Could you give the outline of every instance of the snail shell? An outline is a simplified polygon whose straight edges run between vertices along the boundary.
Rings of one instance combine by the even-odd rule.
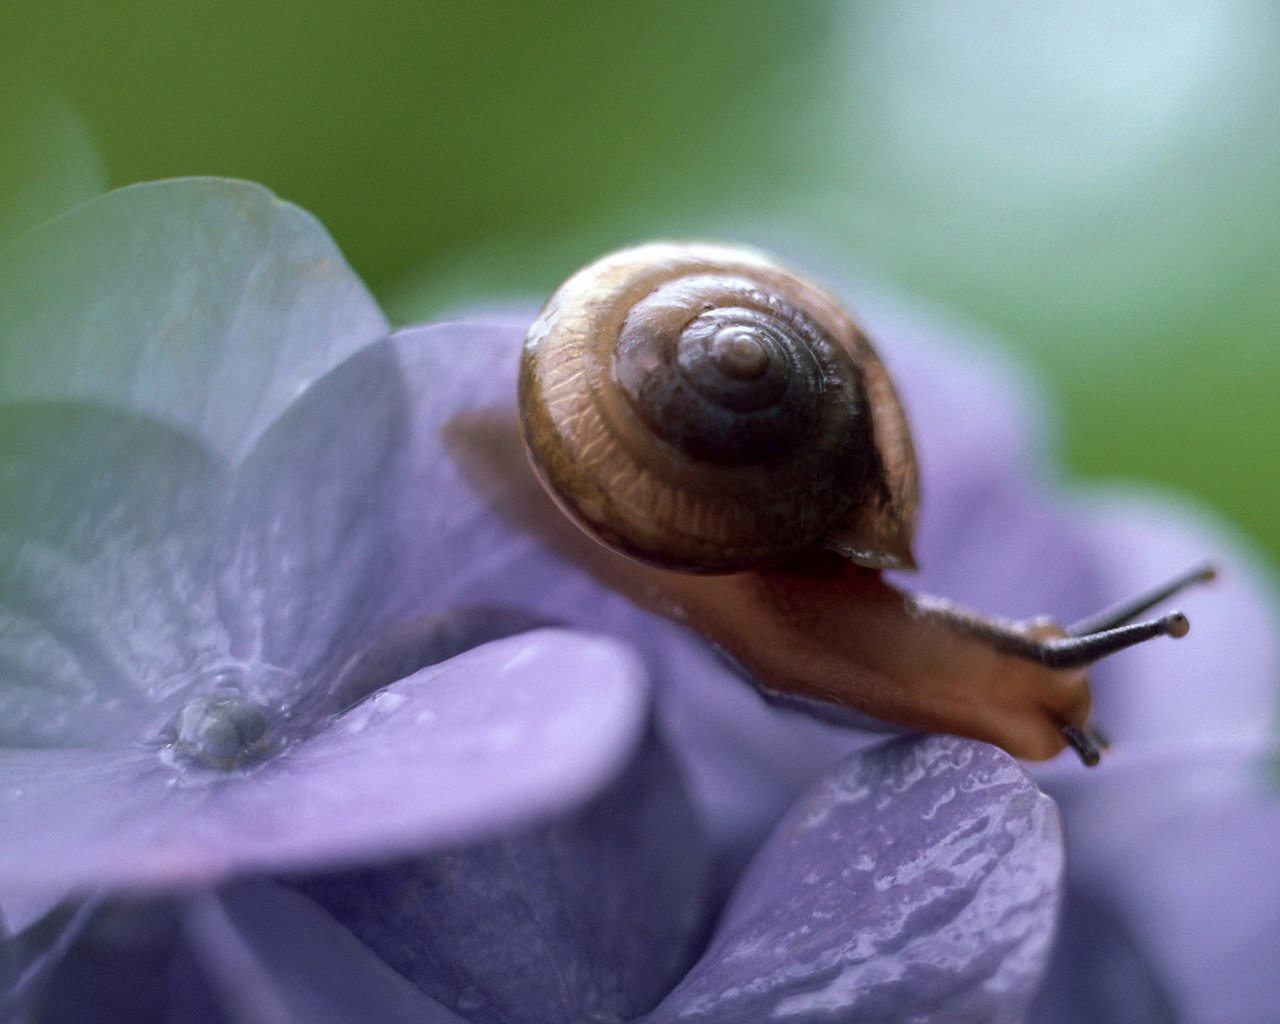
[[[881,361],[854,322],[823,292],[755,252],[712,245],[655,243],[612,254],[578,272],[555,293],[530,330],[522,356],[520,392],[523,431],[534,467],[556,500],[588,533],[633,557],[669,569],[704,573],[736,571],[781,563],[802,553],[827,548],[871,568],[909,568],[918,489],[916,465],[904,413]]]

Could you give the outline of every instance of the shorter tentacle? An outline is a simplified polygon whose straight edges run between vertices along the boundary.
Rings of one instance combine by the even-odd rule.
[[[1062,735],[1067,742],[1076,752],[1085,765],[1091,767],[1096,766],[1101,758],[1101,751],[1088,731],[1080,726],[1073,724],[1066,724],[1061,728]]]

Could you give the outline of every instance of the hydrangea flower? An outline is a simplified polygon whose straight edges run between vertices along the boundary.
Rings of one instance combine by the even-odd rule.
[[[846,727],[770,706],[695,636],[641,612],[495,514],[494,494],[468,473],[452,424],[512,406],[519,322],[446,324],[393,333],[315,221],[252,185],[210,180],[142,185],[100,198],[31,235],[0,258],[0,899],[9,936],[0,970],[11,1014],[36,1020],[335,1021],[999,1021],[1074,1019],[1084,991],[1106,1004],[1090,1019],[1157,1020],[1170,1005],[1198,1020],[1242,1020],[1275,1003],[1276,983],[1249,963],[1234,969],[1229,993],[1195,959],[1226,965],[1237,940],[1266,944],[1280,926],[1258,894],[1278,846],[1274,799],[1250,778],[1269,737],[1273,657],[1268,606],[1226,541],[1158,508],[1116,499],[1069,509],[1046,501],[1029,466],[1033,416],[998,368],[920,337],[918,323],[866,308],[915,422],[927,490],[919,553],[928,570],[919,585],[1004,614],[1076,617],[1213,551],[1227,561],[1227,583],[1192,609],[1196,634],[1176,650],[1126,653],[1097,678],[1098,706],[1122,753],[1097,773],[1052,764],[1041,776],[1066,807],[1072,867],[1064,880],[1058,811],[1017,762],[983,743]],[[1251,929],[1189,927],[1206,900],[1237,902]],[[1198,842],[1219,871],[1228,852],[1231,872],[1206,893],[1185,856]],[[1160,859],[1133,832],[1159,829]],[[1047,970],[1053,998],[1031,1004]],[[1050,963],[1060,905],[1067,928]],[[1206,764],[1217,784],[1196,786]]]

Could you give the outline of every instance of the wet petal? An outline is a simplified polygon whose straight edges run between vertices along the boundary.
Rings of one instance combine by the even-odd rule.
[[[651,654],[654,677],[663,685],[658,710],[664,733],[681,755],[689,782],[718,853],[717,885],[724,897],[777,819],[805,789],[851,751],[885,740],[886,731],[857,729],[763,699],[758,689],[713,649],[689,631],[665,621],[652,620],[631,628],[634,641]]]
[[[294,871],[446,847],[509,831],[571,810],[609,784],[635,753],[647,715],[647,689],[641,668],[626,649],[611,641],[548,630],[491,643],[395,683],[311,735],[285,741],[287,748],[255,766],[227,770],[187,764],[171,748],[131,746],[118,749],[8,750],[0,752],[0,798],[7,832],[0,850],[0,908],[31,901],[31,893],[116,886],[151,887],[201,884],[251,870]]]
[[[957,738],[935,736],[900,740],[848,759],[796,805],[770,838],[742,880],[703,959],[646,1021],[652,1024],[680,1021],[829,1020],[890,1021],[1022,1021],[1048,954],[1062,868],[1061,838],[1055,809],[1011,758],[994,748]]]
[[[467,1024],[463,1020],[421,993],[310,900],[288,888],[261,881],[237,884],[218,894],[209,893],[193,898],[184,916],[182,930],[201,981],[199,993],[176,987],[171,1024],[208,1020],[206,1016],[191,1013],[203,999],[210,999],[225,1024],[385,1024]]]
[[[652,1006],[684,972],[693,958],[707,907],[708,850],[674,764],[653,736],[617,782],[577,813],[531,831],[432,856],[339,874],[329,873],[302,883],[305,889],[413,983],[475,1024],[541,1024],[546,1021],[628,1020]]]
[[[0,401],[93,401],[150,415],[186,430],[226,456],[236,457],[305,387],[356,350],[386,333],[387,325],[378,308],[315,219],[258,186],[222,179],[184,179],[133,186],[102,196],[40,227],[0,256]]]

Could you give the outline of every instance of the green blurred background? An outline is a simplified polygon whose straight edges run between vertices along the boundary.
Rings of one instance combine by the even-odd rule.
[[[543,296],[569,271],[609,246],[662,234],[769,237],[842,271],[877,278],[941,303],[994,330],[1034,368],[1059,401],[1056,420],[1070,471],[1096,479],[1123,475],[1199,494],[1280,557],[1276,396],[1280,375],[1280,6],[1265,0],[1166,0],[1162,3],[774,3],[516,4],[223,0],[216,4],[7,0],[0,7],[0,67],[9,69],[0,126],[0,236],[99,188],[172,175],[217,174],[254,179],[318,214],[397,320],[419,319],[488,295]]]

